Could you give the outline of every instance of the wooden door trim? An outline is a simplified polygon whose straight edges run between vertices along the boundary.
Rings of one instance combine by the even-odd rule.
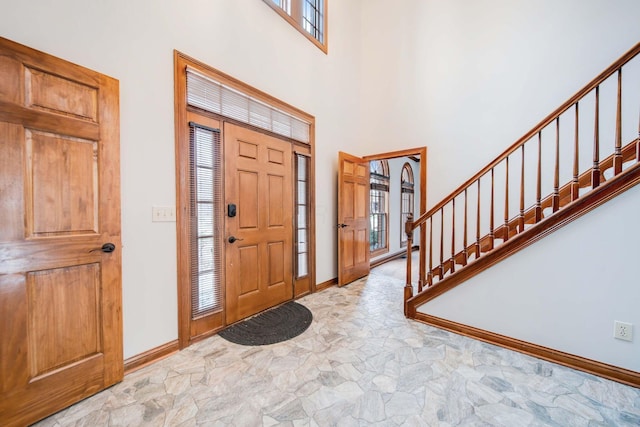
[[[182,151],[189,146],[188,135],[187,112],[195,113],[224,122],[228,122],[287,141],[292,144],[292,152],[299,146],[307,150],[312,160],[309,165],[309,202],[310,206],[309,227],[309,276],[311,283],[311,293],[316,291],[316,259],[315,167],[315,117],[275,97],[244,83],[239,80],[187,55],[175,50],[174,55],[174,100],[176,179],[176,219],[177,247],[178,323],[178,340],[180,349],[187,347],[196,339],[190,337],[190,296],[189,239],[188,232],[182,225],[189,217],[185,217],[188,207],[188,200],[184,199],[185,192],[188,196],[188,188],[184,185],[188,182],[189,158]],[[227,86],[238,90],[282,111],[302,119],[310,124],[310,139],[308,144],[292,140],[246,124],[187,106],[186,89],[186,70],[187,66]],[[215,330],[201,334],[201,339],[216,332]]]

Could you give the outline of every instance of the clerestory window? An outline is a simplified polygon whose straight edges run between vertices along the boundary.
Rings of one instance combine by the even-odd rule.
[[[327,53],[327,0],[263,0],[281,16],[324,52]]]

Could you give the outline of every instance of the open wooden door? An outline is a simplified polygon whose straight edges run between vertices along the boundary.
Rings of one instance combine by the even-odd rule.
[[[0,38],[0,424],[7,426],[27,425],[58,411],[123,379],[119,154],[119,105],[117,80]]]
[[[369,274],[370,266],[369,233],[369,162],[363,159],[343,152],[339,152],[338,199],[338,262],[339,266],[338,279],[338,285],[342,286]]]
[[[225,244],[226,272],[226,320],[229,324],[269,308],[293,298],[293,197],[292,150],[289,142],[225,122],[224,127],[225,151],[225,201],[227,208]]]

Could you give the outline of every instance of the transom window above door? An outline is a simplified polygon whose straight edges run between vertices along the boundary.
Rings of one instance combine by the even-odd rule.
[[[327,0],[262,0],[266,3],[295,28],[299,31],[313,43],[324,52],[327,53]]]

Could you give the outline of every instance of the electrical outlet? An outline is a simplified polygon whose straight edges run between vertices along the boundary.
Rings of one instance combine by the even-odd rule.
[[[632,324],[619,321],[614,321],[614,338],[628,341],[632,341],[633,335],[633,326]]]
[[[158,207],[154,206],[152,209],[152,222],[172,222],[176,221],[176,211],[174,206],[164,207]]]

